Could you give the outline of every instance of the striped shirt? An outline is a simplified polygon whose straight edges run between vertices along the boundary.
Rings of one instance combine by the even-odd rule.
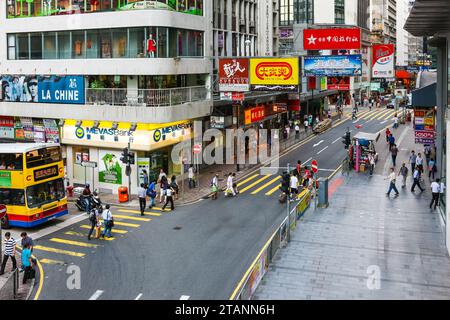
[[[12,256],[14,255],[14,251],[16,243],[16,242],[12,237],[9,239],[4,241],[5,243],[5,249],[4,254],[8,256]]]

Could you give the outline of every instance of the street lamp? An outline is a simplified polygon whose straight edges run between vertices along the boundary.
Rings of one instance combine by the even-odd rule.
[[[246,51],[246,55],[249,56],[250,56],[250,49],[251,41],[248,37],[245,41]]]

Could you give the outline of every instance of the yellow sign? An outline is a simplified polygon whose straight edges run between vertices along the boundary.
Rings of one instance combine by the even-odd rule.
[[[424,124],[427,125],[434,125],[434,118],[424,118]]]
[[[274,86],[278,85],[285,86],[299,86],[299,58],[254,58],[250,60],[250,85],[267,85]]]

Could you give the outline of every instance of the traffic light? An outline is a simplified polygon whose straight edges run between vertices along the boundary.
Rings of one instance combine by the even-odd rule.
[[[134,165],[135,163],[135,153],[133,152],[129,152],[128,155],[128,162],[130,165]]]
[[[348,130],[345,135],[344,137],[343,135],[343,139],[342,142],[344,143],[345,147],[345,149],[348,149],[351,143],[351,140],[350,133]]]
[[[124,164],[128,165],[129,161],[129,152],[128,148],[124,148],[121,155],[123,156],[120,159],[120,161]]]

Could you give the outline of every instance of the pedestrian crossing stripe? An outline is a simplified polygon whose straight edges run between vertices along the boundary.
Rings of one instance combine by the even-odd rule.
[[[392,111],[393,110],[388,109],[387,110],[383,110],[383,111],[376,114],[369,119],[372,120],[376,120],[374,119],[380,120],[386,118],[387,120],[387,118]]]
[[[114,221],[114,225],[129,227],[136,228],[140,227],[140,225],[138,224],[126,223],[124,222]]]
[[[83,257],[86,255],[83,253],[75,252],[66,250],[53,248],[51,247],[47,247],[39,245],[37,245],[32,248],[35,250],[45,251],[55,253],[72,256],[75,257]]]
[[[373,110],[369,112],[362,116],[357,115],[358,117],[359,118],[365,120],[363,119],[367,119],[374,115],[379,113],[379,110]]]
[[[79,232],[70,231],[63,233],[66,235],[81,237],[83,237],[83,238],[87,237],[87,234],[86,234]],[[100,238],[95,240],[101,240],[112,241],[115,239],[113,238]]]
[[[280,186],[281,185],[278,185],[272,189],[265,194],[266,196],[270,196],[271,195],[278,190],[279,190]]]
[[[278,181],[278,182],[280,181],[280,177],[278,175],[277,177],[268,182],[259,188],[255,190],[251,193],[253,195],[258,193],[262,190],[266,188],[274,183]]]
[[[245,192],[256,185],[262,182],[272,176],[270,175],[266,175],[256,181],[247,186],[241,190],[239,190],[240,193],[244,193]]]
[[[166,212],[171,211],[169,209],[165,209],[163,210],[162,208],[156,207],[152,207],[151,211],[152,210],[165,211]]]
[[[141,212],[137,210],[129,210],[121,209],[117,211],[124,213],[128,213],[141,214]],[[148,212],[144,212],[145,215],[154,216],[158,217],[162,215],[163,214],[158,213]]]
[[[148,222],[152,220],[153,219],[146,218],[136,217],[124,215],[118,215],[116,214],[115,213],[114,218],[125,219],[136,221]]]
[[[386,120],[394,119],[393,118],[394,114],[398,112],[399,111],[393,110],[391,110],[391,111],[382,116],[381,116],[376,120],[380,120],[384,118]]]
[[[59,243],[83,247],[92,248],[97,248],[98,246],[99,245],[87,243],[76,241],[69,240],[58,238],[53,238],[48,241]]]
[[[44,258],[45,259],[40,259],[39,262],[43,264],[56,265],[64,265],[66,264],[62,261],[55,260]]]
[[[237,186],[239,187],[244,184],[254,179],[260,175],[256,174],[248,178],[243,181],[238,183]]]
[[[114,233],[121,234],[125,234],[129,232],[126,230],[124,230],[113,228],[112,232]],[[87,225],[81,225],[80,228],[87,229],[91,229],[91,226]],[[104,229],[102,226],[101,231],[105,230]]]

